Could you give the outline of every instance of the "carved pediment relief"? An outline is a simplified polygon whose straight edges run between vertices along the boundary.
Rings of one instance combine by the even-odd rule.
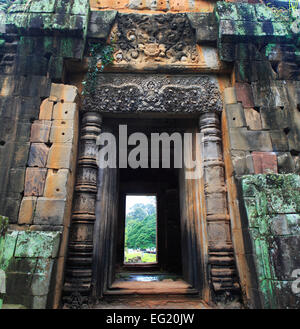
[[[115,62],[121,64],[131,63],[136,65],[141,64],[143,65],[148,62],[155,62],[163,64],[169,63],[172,64],[196,64],[199,60],[199,54],[196,45],[194,30],[191,28],[189,20],[185,14],[166,14],[150,15],[128,14],[119,14],[115,25],[113,28],[111,36],[116,45]]]
[[[147,112],[192,113],[217,112],[222,111],[222,104],[216,79],[212,77],[201,75],[194,76],[174,75],[169,76],[163,75],[158,75],[146,76],[142,74],[103,74],[98,77],[97,85],[94,95],[85,96],[83,110],[88,111],[96,111],[104,113],[128,113]]]

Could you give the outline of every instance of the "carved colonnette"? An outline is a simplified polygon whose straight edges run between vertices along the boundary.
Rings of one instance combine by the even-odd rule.
[[[69,246],[66,267],[64,290],[64,300],[75,307],[79,304],[86,303],[90,294],[91,288],[93,248],[93,232],[95,220],[95,206],[97,191],[97,177],[98,169],[96,161],[97,150],[96,139],[101,131],[102,117],[100,113],[94,112],[86,112],[83,114],[79,150],[77,176],[75,188],[75,196],[73,204],[71,230],[69,240]]]
[[[215,292],[230,291],[235,291],[239,290],[239,286],[235,263],[231,234],[230,221],[227,204],[227,193],[225,183],[225,177],[223,156],[222,149],[222,143],[219,114],[215,112],[202,113],[199,120],[200,133],[203,133],[203,160],[204,166],[203,170],[204,174],[204,189],[206,204],[206,215],[208,242],[208,259],[210,270],[210,279]]]

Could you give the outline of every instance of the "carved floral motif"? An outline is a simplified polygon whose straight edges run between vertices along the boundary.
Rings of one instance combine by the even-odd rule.
[[[168,62],[173,64],[176,63],[192,64],[198,62],[198,56],[194,34],[186,15],[184,14],[145,15],[133,14],[120,14],[117,20],[117,24],[113,29],[112,38],[116,43],[117,50],[115,54],[115,59],[117,63],[143,63],[153,61],[160,63]]]
[[[143,75],[113,74],[104,74],[98,77],[98,83],[94,95],[85,97],[83,111],[113,112],[128,112],[132,113],[137,112],[173,112],[192,113],[217,112],[222,110],[222,105],[217,84],[213,79],[207,76],[171,76],[157,75],[147,76]]]

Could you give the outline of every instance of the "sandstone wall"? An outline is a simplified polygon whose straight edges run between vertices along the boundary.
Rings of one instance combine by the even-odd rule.
[[[291,290],[292,274],[299,263],[297,256],[299,241],[298,177],[300,169],[300,105],[299,36],[291,28],[291,21],[273,15],[264,5],[256,4],[202,1],[122,1],[91,1],[92,13],[87,0],[61,1],[63,0],[34,1],[27,5],[25,1],[0,3],[0,9],[6,11],[5,33],[0,35],[0,214],[9,217],[10,225],[5,247],[2,251],[0,262],[8,274],[8,286],[7,302],[21,303],[29,307],[59,306],[70,217],[75,166],[78,111],[75,104],[74,87],[64,85],[66,77],[66,59],[76,62],[83,60],[87,42],[106,42],[109,37],[120,31],[121,39],[117,40],[114,64],[106,71],[123,72],[156,72],[216,74],[221,92],[231,80],[231,87],[224,90],[224,108],[222,118],[223,148],[231,228],[235,257],[242,291],[250,307],[283,308],[299,306],[299,299]],[[165,14],[181,14],[165,20],[167,28],[162,31],[169,32],[171,18],[185,24],[183,43],[177,44],[172,34],[170,44],[173,48],[170,57],[159,57],[163,50],[137,38],[126,40],[126,33],[116,28],[116,20],[126,25],[129,13],[134,22],[139,22],[138,14]],[[15,281],[19,285],[22,293],[15,294]],[[278,200],[270,203],[268,199],[277,194]],[[196,55],[188,58],[181,49]],[[292,188],[294,192],[288,197],[284,193]],[[47,250],[43,254],[39,249],[45,245]],[[138,23],[133,30],[142,28]],[[263,206],[260,199],[267,201]]]
[[[232,87],[225,89],[224,96],[225,110],[223,114],[223,136],[230,210],[235,248],[242,281],[251,278],[252,282],[245,285],[252,288],[246,292],[252,295],[250,304],[266,308],[298,308],[299,296],[292,291],[293,271],[299,267],[299,260],[295,255],[299,241],[299,187],[298,183],[299,173],[299,151],[300,129],[299,96],[300,78],[298,49],[300,40],[290,27],[293,21],[287,21],[284,16],[276,18],[268,8],[262,5],[218,3],[216,11],[219,24],[219,53],[223,61],[232,62],[234,66],[232,77]],[[242,261],[242,256],[246,256],[246,262]]]
[[[214,6],[214,2],[201,0],[90,0],[90,5],[93,10],[103,10],[114,9],[120,11],[128,11],[168,12],[209,12],[213,10]]]

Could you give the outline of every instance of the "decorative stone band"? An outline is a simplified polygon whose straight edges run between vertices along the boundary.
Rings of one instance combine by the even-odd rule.
[[[224,175],[224,165],[222,151],[222,144],[219,115],[216,113],[205,113],[200,116],[199,122],[200,132],[204,134],[203,143],[204,171],[204,190],[206,202],[206,214],[208,241],[208,251],[210,271],[210,277],[213,288],[215,292],[232,291],[239,291],[239,285],[235,265],[234,254],[231,235],[230,223],[227,206],[227,194]]]
[[[183,75],[171,75],[173,76],[159,75],[146,76],[139,74],[134,75],[122,74],[102,74],[98,79],[98,83],[95,91],[90,95],[86,96],[83,107],[83,111],[95,111],[103,113],[136,113],[140,112],[179,113],[186,113],[222,112],[222,104],[217,82],[215,78],[210,76],[200,75],[191,76],[187,77]]]

